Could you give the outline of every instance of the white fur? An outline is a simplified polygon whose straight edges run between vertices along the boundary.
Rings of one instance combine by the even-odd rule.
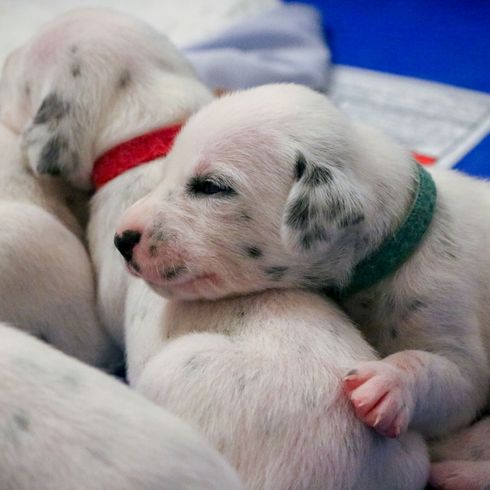
[[[87,253],[81,241],[81,229],[66,204],[63,189],[49,181],[40,182],[30,172],[22,158],[20,150],[20,136],[0,124],[0,319],[8,322],[45,340],[65,352],[91,364],[105,366],[112,362],[115,352],[108,335],[100,326],[95,309],[94,277]]]
[[[125,323],[129,380],[148,396],[195,424],[233,463],[250,488],[278,489],[351,488],[423,488],[427,474],[427,456],[421,439],[412,433],[400,441],[387,441],[366,429],[354,416],[341,390],[340,379],[347,365],[355,359],[375,359],[370,349],[336,309],[310,293],[278,292],[216,305],[174,303],[169,305],[140,280],[128,278],[112,244],[114,228],[124,210],[154,187],[168,169],[166,160],[142,166],[114,179],[94,195],[88,235],[98,277],[98,307],[116,339],[121,337],[120,327]],[[52,92],[75,108],[53,131],[49,126],[31,125],[24,137],[31,166],[39,172],[47,170],[40,165],[42,149],[56,131],[68,136],[69,148],[82,156],[77,168],[59,160],[59,171],[75,184],[86,187],[93,160],[107,148],[137,134],[183,120],[212,98],[209,93],[195,78],[167,41],[137,21],[115,14],[85,11],[61,19],[42,34],[36,44],[48,46],[49,62],[37,75],[38,80],[46,80],[35,107]],[[72,46],[77,44],[80,62],[80,76],[70,75],[74,60]],[[210,368],[193,371],[194,355],[212,361]],[[315,322],[311,327],[297,315],[301,311]],[[130,73],[130,82],[120,87],[121,74]],[[237,319],[235,309],[242,304],[246,317]],[[275,353],[269,360],[265,354],[268,345]],[[228,336],[222,334],[229,328],[237,330]],[[280,310],[288,314],[274,320]],[[167,336],[178,337],[167,345]],[[52,45],[61,35],[65,41]]]
[[[191,428],[175,417],[137,395],[119,382],[100,372],[64,355],[25,334],[0,323],[0,489],[5,490],[110,490],[149,490],[166,489],[205,490],[242,489],[238,478],[225,461]]]
[[[297,290],[272,290],[254,295],[216,301],[169,302],[164,314],[163,328],[156,334],[142,334],[142,328],[149,329],[153,323],[149,318],[130,326],[133,336],[147,337],[162,348],[146,364],[135,385],[136,390],[192,423],[228,458],[250,490],[407,489],[424,488],[427,479],[428,457],[421,437],[412,432],[395,441],[377,435],[356,418],[342,389],[342,377],[352,363],[376,359],[372,351],[356,329],[338,310],[336,306],[311,293]],[[128,350],[138,346],[129,341]],[[140,308],[135,315],[145,315]]]
[[[318,288],[347,284],[354,266],[395,230],[407,213],[415,180],[415,164],[407,153],[374,130],[351,123],[323,96],[299,85],[270,85],[227,96],[213,102],[190,119],[175,141],[162,182],[151,194],[128,210],[117,231],[140,231],[143,237],[133,250],[133,261],[142,277],[160,293],[177,299],[216,298],[272,288],[300,286]],[[359,417],[381,433],[395,438],[410,426],[429,436],[438,436],[469,423],[486,404],[489,389],[490,321],[489,184],[451,171],[432,171],[439,192],[434,220],[418,249],[395,274],[344,302],[344,308],[385,359],[350,365],[357,370],[346,377],[344,384]],[[210,196],[192,190],[197,179],[218,182],[224,189]],[[250,249],[260,249],[261,255],[250,256]],[[168,279],[167,275],[172,269],[181,273]]]

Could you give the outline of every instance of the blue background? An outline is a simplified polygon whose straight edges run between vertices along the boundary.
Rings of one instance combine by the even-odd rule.
[[[302,2],[316,6],[323,14],[325,33],[332,52],[333,62],[441,82],[457,86],[486,92],[490,92],[490,0],[312,0]],[[487,137],[458,163],[457,168],[476,175],[490,177],[490,136]]]

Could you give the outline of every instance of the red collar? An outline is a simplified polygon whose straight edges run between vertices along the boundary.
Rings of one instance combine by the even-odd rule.
[[[167,155],[171,148],[175,138],[183,125],[179,124],[177,125],[165,127],[136,137],[120,144],[112,148],[103,154],[95,161],[92,172],[92,183],[96,190],[100,189],[103,185],[126,171],[132,168],[160,157]]]

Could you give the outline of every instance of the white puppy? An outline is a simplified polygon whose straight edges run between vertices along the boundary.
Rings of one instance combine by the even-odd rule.
[[[237,490],[242,488],[238,478],[226,462],[191,427],[137,395],[121,383],[98,371],[70,358],[25,334],[0,323],[0,486],[1,490],[158,490],[162,489],[203,490]]]
[[[66,204],[62,189],[51,182],[41,182],[36,179],[22,158],[20,148],[20,135],[14,133],[0,123],[0,258],[0,320],[8,321],[17,327],[41,338],[65,352],[93,365],[104,366],[112,362],[115,352],[109,337],[99,324],[95,309],[94,277],[88,255],[81,241],[81,230]]]
[[[23,145],[35,174],[61,175],[73,183],[77,188],[91,188],[91,173],[96,158],[123,141],[154,129],[173,125],[183,121],[212,98],[211,92],[199,82],[183,57],[165,38],[146,24],[132,17],[104,9],[82,9],[60,16],[11,56],[3,89],[2,113],[16,131],[23,132]],[[89,229],[89,246],[96,270],[98,307],[102,321],[120,347],[124,346],[124,309],[127,299],[126,291],[130,276],[126,273],[124,263],[113,245],[114,226],[125,209],[149,191],[160,178],[160,167],[156,164],[147,164],[126,172],[105,185],[93,197]],[[66,242],[58,241],[58,246],[66,247]]]
[[[415,188],[425,203],[434,203],[430,177],[418,169],[408,153],[373,130],[350,123],[322,95],[295,85],[271,85],[228,96],[213,102],[189,120],[174,143],[160,186],[128,211],[117,233],[130,232],[140,238],[124,251],[132,256],[130,269],[164,295],[180,299],[215,298],[280,287],[347,288],[356,267],[401,227],[415,201]],[[434,216],[417,215],[411,232],[429,227],[413,254],[394,273],[343,300],[342,305],[385,359],[353,364],[344,384],[359,417],[382,434],[396,437],[410,426],[429,436],[441,435],[469,423],[486,403],[489,388],[490,322],[489,185],[451,171],[433,170],[438,192]]]

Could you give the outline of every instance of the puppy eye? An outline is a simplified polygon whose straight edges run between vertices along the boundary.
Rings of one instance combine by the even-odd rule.
[[[197,196],[200,195],[204,196],[205,195],[228,196],[236,194],[235,190],[224,182],[217,180],[213,180],[209,178],[205,178],[197,176],[192,178],[188,184],[188,192],[193,195]]]

